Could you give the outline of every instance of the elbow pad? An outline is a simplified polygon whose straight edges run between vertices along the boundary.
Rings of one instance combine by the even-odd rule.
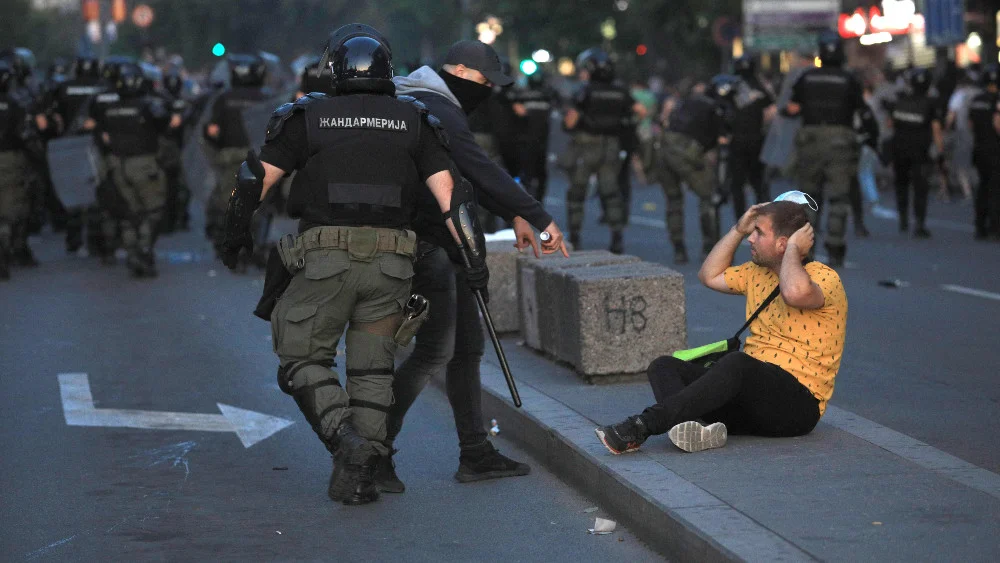
[[[486,244],[484,232],[478,220],[476,204],[472,196],[472,188],[469,182],[453,170],[452,175],[456,179],[449,212],[445,213],[445,219],[451,218],[462,243],[462,251],[468,260],[470,266],[477,267],[485,265],[486,259]]]
[[[225,217],[226,233],[242,232],[248,230],[254,213],[258,205],[263,190],[264,168],[258,156],[252,151],[248,151],[246,160],[241,165],[235,176],[236,182],[229,201]]]

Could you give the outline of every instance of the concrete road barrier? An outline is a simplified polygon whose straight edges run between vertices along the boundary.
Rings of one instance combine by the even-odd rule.
[[[687,347],[684,281],[680,273],[658,264],[644,263],[626,263],[594,267],[565,269],[545,278],[548,289],[563,292],[558,301],[540,303],[540,320],[558,316],[562,319],[554,355],[559,360],[569,363],[586,379],[597,382],[603,376],[644,372],[653,359]]]
[[[490,273],[489,288],[490,300],[489,309],[495,328],[499,334],[516,333],[520,327],[520,322],[518,316],[518,291],[516,274],[517,270],[516,262],[521,254],[513,247],[514,241],[492,241],[487,243],[487,265]]]

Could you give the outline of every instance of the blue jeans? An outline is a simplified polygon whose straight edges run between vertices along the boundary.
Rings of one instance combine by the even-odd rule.
[[[430,302],[429,318],[417,333],[415,346],[409,357],[396,369],[393,384],[394,402],[390,410],[387,425],[387,445],[392,443],[402,428],[404,416],[431,377],[444,371],[447,397],[452,407],[460,448],[464,449],[479,445],[487,440],[482,414],[480,364],[484,350],[485,340],[475,297],[466,281],[464,271],[450,260],[444,249],[427,243],[419,243],[412,281],[412,292],[422,295]]]
[[[866,145],[862,145],[859,161],[858,178],[860,186],[865,202],[874,204],[879,202],[879,195],[876,180],[876,171],[878,164],[878,156],[875,151]]]

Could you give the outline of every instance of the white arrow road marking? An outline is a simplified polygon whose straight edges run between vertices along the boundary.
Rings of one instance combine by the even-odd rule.
[[[87,373],[66,373],[58,375],[66,425],[79,426],[222,432],[235,432],[246,449],[294,423],[292,421],[219,403],[217,405],[222,414],[185,413],[95,408]]]

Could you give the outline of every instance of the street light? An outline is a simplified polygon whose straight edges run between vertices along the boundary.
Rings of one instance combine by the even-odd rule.
[[[541,64],[547,63],[551,61],[551,56],[550,52],[544,49],[540,49],[533,52],[531,57],[534,62]]]

